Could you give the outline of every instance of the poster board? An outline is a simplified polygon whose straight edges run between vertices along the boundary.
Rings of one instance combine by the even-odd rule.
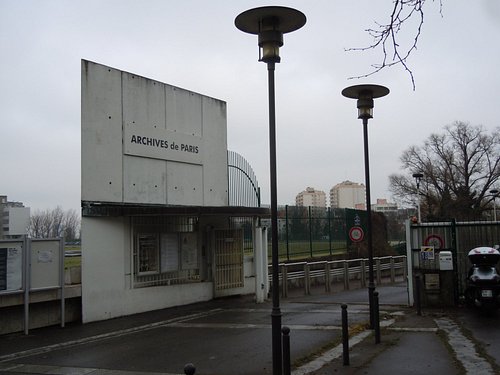
[[[0,241],[0,294],[9,292],[22,291],[23,287],[23,241]]]
[[[181,233],[181,243],[182,265],[182,269],[184,270],[199,269],[198,260],[198,256],[197,233]]]
[[[161,272],[171,272],[179,270],[179,237],[177,233],[163,233],[161,236]]]
[[[62,242],[58,239],[33,239],[31,242],[31,269],[30,278],[31,290],[41,289],[56,288],[60,287],[62,278],[61,273],[63,255]]]

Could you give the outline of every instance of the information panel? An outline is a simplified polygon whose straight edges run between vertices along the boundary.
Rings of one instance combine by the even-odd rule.
[[[4,291],[10,292],[11,291],[22,290],[22,242],[15,243],[17,242],[5,243],[0,243],[0,293]]]
[[[182,242],[181,246],[182,252],[182,269],[185,270],[191,269],[195,269],[199,268],[198,262],[197,239],[197,233],[182,233],[181,238],[182,236]]]
[[[177,233],[163,233],[161,236],[161,272],[170,272],[179,270],[179,238]]]
[[[63,256],[61,253],[61,241],[58,239],[49,240],[39,239],[33,239],[31,242],[31,289],[57,288],[61,286],[61,257]]]

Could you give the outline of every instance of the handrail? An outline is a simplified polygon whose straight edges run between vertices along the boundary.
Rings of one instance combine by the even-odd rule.
[[[294,281],[297,285],[299,280],[303,280],[303,288],[305,294],[310,294],[313,279],[319,284],[324,283],[326,292],[330,292],[332,283],[341,279],[344,285],[345,290],[350,289],[350,280],[360,280],[361,287],[365,287],[369,263],[367,258],[358,258],[356,259],[351,259],[327,261],[318,261],[308,262],[304,261],[291,263],[280,263],[278,272],[281,285],[282,296],[287,298],[289,288]],[[396,256],[373,257],[373,263],[377,284],[381,284],[384,279],[389,279],[391,283],[395,283],[398,277],[406,281],[407,273],[407,260],[405,255],[400,255]],[[269,264],[269,281],[272,285],[272,266]]]

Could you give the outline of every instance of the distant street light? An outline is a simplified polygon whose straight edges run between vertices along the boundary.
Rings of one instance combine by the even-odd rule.
[[[370,316],[370,328],[374,329],[375,325],[374,296],[375,286],[374,281],[373,258],[373,241],[372,230],[371,207],[370,185],[369,162],[368,137],[368,119],[373,118],[373,111],[374,103],[373,99],[385,96],[389,93],[389,89],[383,86],[377,85],[356,85],[345,88],[342,92],[342,95],[348,98],[357,99],[358,119],[362,119],[363,127],[364,149],[365,174],[366,196],[367,224],[368,257],[369,259],[369,283],[368,288]]]
[[[498,195],[499,191],[497,189],[493,189],[489,191],[493,196],[493,200],[494,206],[493,204],[494,212],[494,221],[497,221],[496,208],[496,198]]]
[[[235,17],[235,26],[243,32],[258,35],[259,55],[259,61],[267,63],[268,73],[269,113],[270,163],[271,224],[272,242],[272,298],[273,304],[272,315],[272,351],[273,375],[281,375],[283,367],[281,337],[281,313],[279,303],[279,271],[277,198],[276,155],[275,95],[274,78],[275,63],[280,63],[279,49],[283,44],[283,34],[294,31],[305,25],[306,17],[302,12],[288,7],[265,6],[248,10]]]
[[[420,196],[420,188],[419,190],[420,182],[424,175],[421,173],[414,173],[412,176],[415,178],[417,190],[417,203],[418,217],[417,215],[418,223],[422,222],[421,221],[421,215]]]

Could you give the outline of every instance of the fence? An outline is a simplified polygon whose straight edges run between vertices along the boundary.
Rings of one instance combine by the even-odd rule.
[[[366,234],[366,211],[362,210],[295,206],[286,205],[278,208],[278,235],[279,241],[278,248],[280,260],[289,261],[296,259],[312,258],[325,256],[340,255],[344,256],[354,247],[349,235],[350,229],[355,226],[361,227]],[[386,244],[396,244],[405,242],[405,234],[404,223],[409,216],[410,211],[406,210],[397,211],[384,213],[385,219],[375,220],[376,231],[383,236]],[[270,220],[262,220],[262,225],[270,227]],[[388,253],[382,252],[378,255],[384,255]]]
[[[457,296],[463,295],[465,290],[467,273],[471,265],[467,257],[469,251],[475,247],[486,246],[491,247],[500,243],[500,222],[485,221],[465,222],[458,222],[454,220],[447,222],[436,222],[413,224],[408,223],[408,247],[412,254],[411,262],[413,269],[420,270],[438,270],[437,256],[430,260],[421,260],[421,246],[430,247],[437,253],[443,250],[447,250],[452,251],[453,257],[454,267],[453,271],[455,280],[454,285]]]
[[[357,282],[361,287],[365,287],[368,273],[368,259],[364,258],[358,259],[328,261],[306,262],[284,263],[279,264],[279,278],[282,297],[287,297],[290,288],[302,288],[305,294],[311,294],[311,287],[323,284],[326,292],[331,292],[333,285],[342,283],[342,288],[346,290],[350,289],[352,283]],[[385,257],[374,257],[374,270],[377,284],[380,285],[384,280],[389,279],[392,284],[398,280],[406,280],[407,274],[407,267],[406,256],[387,256]],[[269,281],[272,285],[272,266],[269,266]]]

